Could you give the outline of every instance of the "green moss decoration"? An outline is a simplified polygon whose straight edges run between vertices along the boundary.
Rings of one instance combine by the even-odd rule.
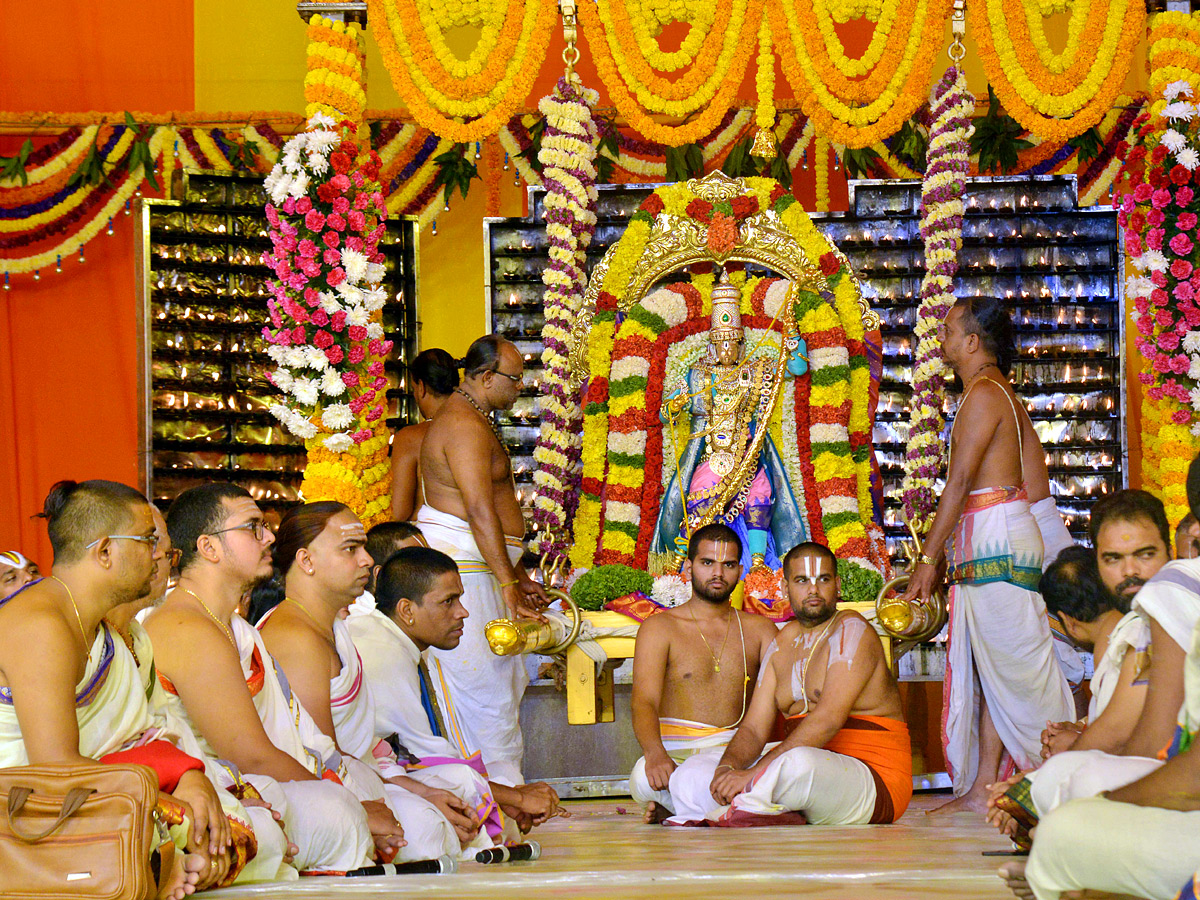
[[[605,604],[617,598],[636,591],[649,595],[653,587],[653,578],[649,573],[625,565],[615,564],[595,567],[582,575],[571,588],[571,597],[581,609],[591,611],[601,611]]]

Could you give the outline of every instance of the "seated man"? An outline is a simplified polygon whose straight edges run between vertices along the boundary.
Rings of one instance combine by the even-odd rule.
[[[1047,814],[1038,827],[1027,867],[1017,860],[1005,864],[999,872],[1019,897],[1055,900],[1067,892],[1091,891],[1156,900],[1173,900],[1181,887],[1193,884],[1193,875],[1200,866],[1200,751],[1196,739],[1200,726],[1200,697],[1195,689],[1200,683],[1200,626],[1187,656],[1187,695],[1173,748],[1187,747],[1139,779],[1101,795],[1071,800]]]
[[[105,616],[105,622],[122,638],[136,665],[143,696],[147,699],[154,726],[150,734],[157,733],[159,739],[169,740],[185,753],[203,763],[205,775],[216,788],[215,798],[229,823],[233,842],[231,859],[219,859],[213,880],[214,885],[297,879],[299,875],[290,863],[296,848],[286,840],[279,823],[283,817],[242,781],[231,763],[218,761],[205,755],[191,730],[171,714],[166,693],[157,677],[151,641],[136,617],[163,602],[175,557],[165,520],[157,508],[150,506],[163,558],[157,561],[149,593],[135,600],[115,607]]]
[[[760,616],[733,609],[729,599],[742,575],[742,544],[735,531],[724,524],[712,524],[697,530],[690,538],[685,572],[692,581],[692,598],[679,606],[651,616],[639,628],[634,656],[632,706],[633,728],[644,755],[635,764],[630,777],[630,792],[637,802],[646,804],[645,822],[659,823],[674,815],[673,824],[702,818],[707,809],[684,806],[671,784],[679,763],[696,753],[725,747],[743,718],[761,663],[778,632],[774,624]]]
[[[470,855],[493,844],[486,832],[481,835],[475,808],[494,808],[486,781],[466,765],[454,763],[424,768],[409,775],[376,733],[375,711],[370,686],[364,682],[361,660],[339,612],[361,594],[370,577],[372,561],[365,548],[367,537],[361,522],[348,507],[336,501],[322,501],[291,509],[282,518],[274,547],[275,568],[283,580],[279,601],[258,624],[268,650],[282,668],[294,692],[326,736],[333,739],[340,753],[372,766],[384,779],[388,800],[404,827],[407,858],[422,859],[453,855],[470,847]]]
[[[96,760],[149,764],[159,774],[159,817],[173,827],[175,845],[191,852],[175,854],[172,870],[160,874],[160,896],[180,900],[200,886],[215,884],[213,872],[228,873],[230,830],[200,764],[167,742],[142,739],[153,725],[132,657],[103,620],[113,608],[148,593],[155,565],[162,560],[149,505],[137,491],[120,483],[100,481],[58,482],[47,496],[43,510],[54,555],[54,575],[28,584],[0,602],[0,767],[54,764],[94,764]],[[133,758],[122,752],[139,743]],[[185,818],[192,820],[186,833]]]
[[[242,487],[215,482],[187,490],[177,497],[166,514],[172,542],[179,551],[179,582],[160,607],[144,623],[152,642],[158,675],[167,692],[172,713],[194,732],[205,755],[232,762],[247,782],[283,816],[285,832],[298,849],[294,864],[301,870],[347,871],[369,864],[376,848],[388,858],[403,844],[401,828],[378,796],[365,803],[342,783],[351,777],[334,748],[296,699],[263,646],[257,631],[235,612],[244,593],[271,574],[270,547],[274,539],[257,505]]]
[[[440,552],[423,547],[408,547],[395,552],[378,569],[375,608],[364,611],[355,604],[346,623],[362,661],[363,678],[375,701],[375,734],[396,735],[401,757],[408,756],[416,767],[438,766],[448,762],[464,762],[487,778],[479,753],[464,761],[456,745],[440,735],[440,728],[421,654],[431,646],[452,651],[461,638],[467,613],[461,602],[462,586],[454,560]],[[510,785],[492,780],[488,784],[494,803],[524,831],[566,812],[559,807],[557,793],[546,783]],[[492,832],[488,808],[477,808],[481,820]]]
[[[367,531],[366,542],[366,550],[372,561],[368,583],[360,596],[350,606],[348,610],[350,614],[366,614],[376,609],[374,596],[379,572],[383,564],[396,551],[405,547],[429,547],[419,527],[410,522],[384,522],[376,525]]]
[[[700,805],[708,793],[708,822],[726,826],[781,824],[806,821],[820,825],[893,823],[905,812],[912,795],[911,743],[897,686],[885,659],[879,638],[867,620],[854,611],[837,611],[840,589],[835,556],[823,545],[806,541],[791,550],[784,559],[784,575],[795,620],[784,626],[763,665],[751,704],[743,722],[723,754],[707,753],[691,757],[681,765],[671,786],[692,807]],[[779,713],[786,715],[787,734],[781,742],[769,743]]]
[[[17,551],[2,551],[0,555],[0,600],[5,599],[25,586],[41,577],[40,572],[36,564]]]

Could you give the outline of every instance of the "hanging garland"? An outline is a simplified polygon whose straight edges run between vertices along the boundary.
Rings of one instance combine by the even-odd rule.
[[[833,26],[834,20],[825,4],[817,3],[811,15],[802,15],[798,6],[788,3],[771,4],[767,11],[785,73],[804,112],[814,121],[818,134],[853,149],[870,146],[895,133],[925,101],[933,75],[933,60],[942,45],[942,33],[954,0],[899,0],[894,4],[884,4],[865,62],[878,55],[878,61],[861,80],[856,74],[864,71],[863,65],[847,58]]]
[[[709,33],[721,37],[720,52],[708,57],[714,61],[708,69],[698,53],[689,72],[677,82],[668,81],[653,73],[638,45],[637,33],[650,34],[650,27],[643,17],[628,8],[624,0],[600,0],[595,5],[586,1],[577,7],[584,34],[600,76],[616,108],[628,124],[646,138],[671,147],[694,142],[711,132],[731,107],[757,43],[758,24],[761,20],[764,0],[733,0],[719,4]],[[647,112],[680,117],[696,112],[695,118],[678,126],[662,125],[654,121]],[[727,25],[721,27],[727,13]]]
[[[1162,96],[1169,84],[1181,80],[1200,85],[1200,13],[1171,12],[1156,13],[1150,17],[1148,60],[1150,67],[1149,87],[1151,96],[1158,98],[1155,105],[1160,108],[1166,103]]]
[[[1111,108],[1130,70],[1134,53],[1141,40],[1146,14],[1143,0],[1073,0],[1067,47],[1061,55],[1052,54],[1045,36],[1040,0],[975,0],[967,5],[967,15],[988,80],[1006,109],[1027,131],[1051,141],[1064,142],[1097,124]],[[1093,49],[1084,53],[1081,48],[1084,39]]]
[[[310,119],[319,113],[334,117],[341,117],[356,123],[361,122],[366,111],[365,72],[365,55],[357,25],[336,21],[314,14],[308,24],[307,70],[304,82],[306,106],[305,116]]]
[[[383,365],[393,343],[385,339],[380,315],[388,295],[379,285],[384,273],[384,258],[377,248],[385,229],[386,209],[377,181],[380,159],[373,151],[364,154],[354,139],[355,125],[347,120],[335,128],[332,120],[320,113],[310,121],[310,130],[291,139],[264,184],[270,200],[265,206],[273,248],[262,260],[275,274],[267,307],[272,324],[264,329],[268,354],[277,367],[266,376],[286,398],[269,410],[292,433],[304,439],[308,455],[302,492],[306,500],[335,499],[350,505],[367,526],[386,518],[390,489],[387,473],[387,435],[383,417],[387,384]]]
[[[568,345],[573,319],[578,316],[587,282],[586,255],[596,224],[595,156],[600,137],[592,112],[599,94],[565,78],[560,78],[552,95],[539,102],[539,109],[547,118],[539,159],[544,164],[545,216],[549,246],[549,265],[543,270],[545,319],[542,334],[544,348],[540,406],[542,424],[534,454],[534,529],[538,532],[535,549],[554,557],[565,556],[569,539],[568,523],[573,517],[577,501],[582,422],[578,402],[569,385]]]
[[[1167,85],[1159,115],[1142,117],[1137,131],[1138,144],[1129,151],[1121,179],[1124,190],[1117,222],[1125,229],[1126,247],[1133,273],[1126,278],[1126,295],[1134,304],[1130,314],[1137,330],[1136,345],[1147,365],[1138,377],[1145,387],[1146,402],[1157,405],[1157,413],[1143,427],[1142,439],[1153,462],[1171,523],[1176,523],[1187,513],[1186,471],[1194,452],[1194,437],[1200,437],[1200,177],[1200,108],[1188,101],[1196,91],[1190,83],[1181,81]]]
[[[473,142],[495,134],[523,104],[545,60],[549,34],[557,18],[556,0],[478,0],[474,5],[451,0],[368,0],[368,10],[391,81],[417,123],[452,143]],[[445,44],[444,31],[454,26],[482,23],[486,26],[480,43],[470,61],[461,64]]]
[[[968,91],[965,73],[952,65],[935,88],[929,105],[933,119],[922,191],[921,235],[924,245],[924,272],[915,329],[916,347],[909,431],[901,493],[905,515],[918,535],[927,533],[937,506],[935,483],[944,466],[943,417],[944,386],[948,372],[936,331],[954,302],[953,284],[962,237],[963,209],[962,197],[969,168],[970,115],[974,108],[974,99]]]

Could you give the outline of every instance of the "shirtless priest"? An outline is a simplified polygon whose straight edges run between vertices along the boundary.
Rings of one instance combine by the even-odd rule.
[[[912,794],[911,747],[898,690],[885,660],[879,639],[868,622],[855,611],[837,611],[840,589],[835,556],[821,544],[805,542],[792,549],[783,560],[789,600],[796,617],[780,631],[764,662],[750,707],[738,731],[722,755],[707,753],[693,757],[682,764],[672,783],[690,806],[707,802],[706,824],[736,827],[807,822],[820,825],[893,823],[905,812]],[[786,716],[787,734],[781,742],[769,743],[779,712]]]
[[[693,594],[687,603],[648,618],[639,629],[634,660],[632,706],[634,731],[643,751],[629,778],[633,799],[646,804],[646,822],[654,824],[674,815],[673,824],[702,817],[710,803],[699,809],[681,805],[673,784],[677,765],[695,753],[723,749],[742,720],[761,661],[777,635],[776,627],[764,618],[732,609],[729,599],[741,576],[741,542],[733,530],[720,523],[699,528],[691,537],[685,573],[690,573]]]

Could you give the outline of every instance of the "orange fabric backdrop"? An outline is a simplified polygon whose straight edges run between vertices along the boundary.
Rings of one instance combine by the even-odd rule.
[[[85,247],[86,263],[64,259],[64,273],[45,271],[37,284],[24,277],[19,290],[0,292],[0,549],[20,549],[47,568],[52,558],[42,523],[27,517],[38,511],[49,487],[59,479],[109,478],[136,485],[138,476],[134,240],[133,217],[118,216],[112,238],[102,234]],[[0,29],[0,108],[6,111],[191,110],[193,103],[193,10],[191,1],[138,7],[71,0],[44,0],[31,4],[0,0],[0,19],[12,26]]]

